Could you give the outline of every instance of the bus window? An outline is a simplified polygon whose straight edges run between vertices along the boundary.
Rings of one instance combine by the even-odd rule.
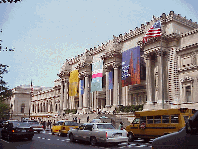
[[[139,124],[140,120],[139,118],[135,118],[132,123],[133,124]]]
[[[140,116],[140,125],[142,122],[146,123],[146,116],[142,116],[141,118]]]
[[[147,123],[149,124],[153,124],[153,116],[147,116]]]
[[[156,124],[161,123],[161,116],[154,116],[154,123]]]
[[[178,121],[179,117],[178,115],[171,115],[171,123],[179,123],[179,119]]]
[[[162,115],[162,123],[169,123],[169,115]]]

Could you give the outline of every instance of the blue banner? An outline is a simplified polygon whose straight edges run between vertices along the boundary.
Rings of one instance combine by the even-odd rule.
[[[109,89],[113,89],[113,71],[110,71],[109,74]]]
[[[80,89],[81,87],[80,94],[83,95],[84,93],[84,80],[80,80]]]
[[[139,84],[140,84],[140,47],[138,46],[136,47],[135,47],[131,49],[127,50],[122,53],[122,87],[130,85]]]

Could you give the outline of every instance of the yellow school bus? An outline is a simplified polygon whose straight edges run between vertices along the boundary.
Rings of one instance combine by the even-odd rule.
[[[138,138],[142,138],[146,141],[147,141],[152,138],[152,139],[163,135],[171,133],[176,132],[183,128],[185,125],[186,120],[192,116],[195,112],[197,110],[192,109],[182,108],[178,109],[164,109],[160,110],[144,111],[136,111],[135,114],[135,118],[131,124],[125,128],[128,133],[128,135],[129,141],[133,141],[133,140]]]

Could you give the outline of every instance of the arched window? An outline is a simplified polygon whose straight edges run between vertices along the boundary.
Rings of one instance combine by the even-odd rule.
[[[23,102],[21,105],[21,113],[24,113],[25,105]]]
[[[32,112],[34,112],[34,103],[32,106]]]
[[[43,105],[44,112],[46,112],[45,109],[45,102]]]

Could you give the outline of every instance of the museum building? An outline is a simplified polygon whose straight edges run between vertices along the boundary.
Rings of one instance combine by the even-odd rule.
[[[137,105],[144,104],[144,110],[176,108],[185,108],[198,109],[198,23],[183,17],[179,14],[175,14],[172,10],[167,16],[164,12],[160,17],[153,16],[153,20],[136,28],[118,36],[113,35],[113,39],[101,44],[97,47],[86,49],[85,52],[70,59],[66,59],[58,75],[58,79],[54,81],[55,85],[52,89],[45,91],[40,91],[32,95],[31,106],[31,113],[33,117],[41,116],[47,114],[53,116],[60,114],[67,109],[76,109],[80,113],[86,113],[92,111],[112,111],[119,106]],[[157,22],[160,22],[161,31],[160,36],[151,37],[144,40],[148,31],[155,26]]]

